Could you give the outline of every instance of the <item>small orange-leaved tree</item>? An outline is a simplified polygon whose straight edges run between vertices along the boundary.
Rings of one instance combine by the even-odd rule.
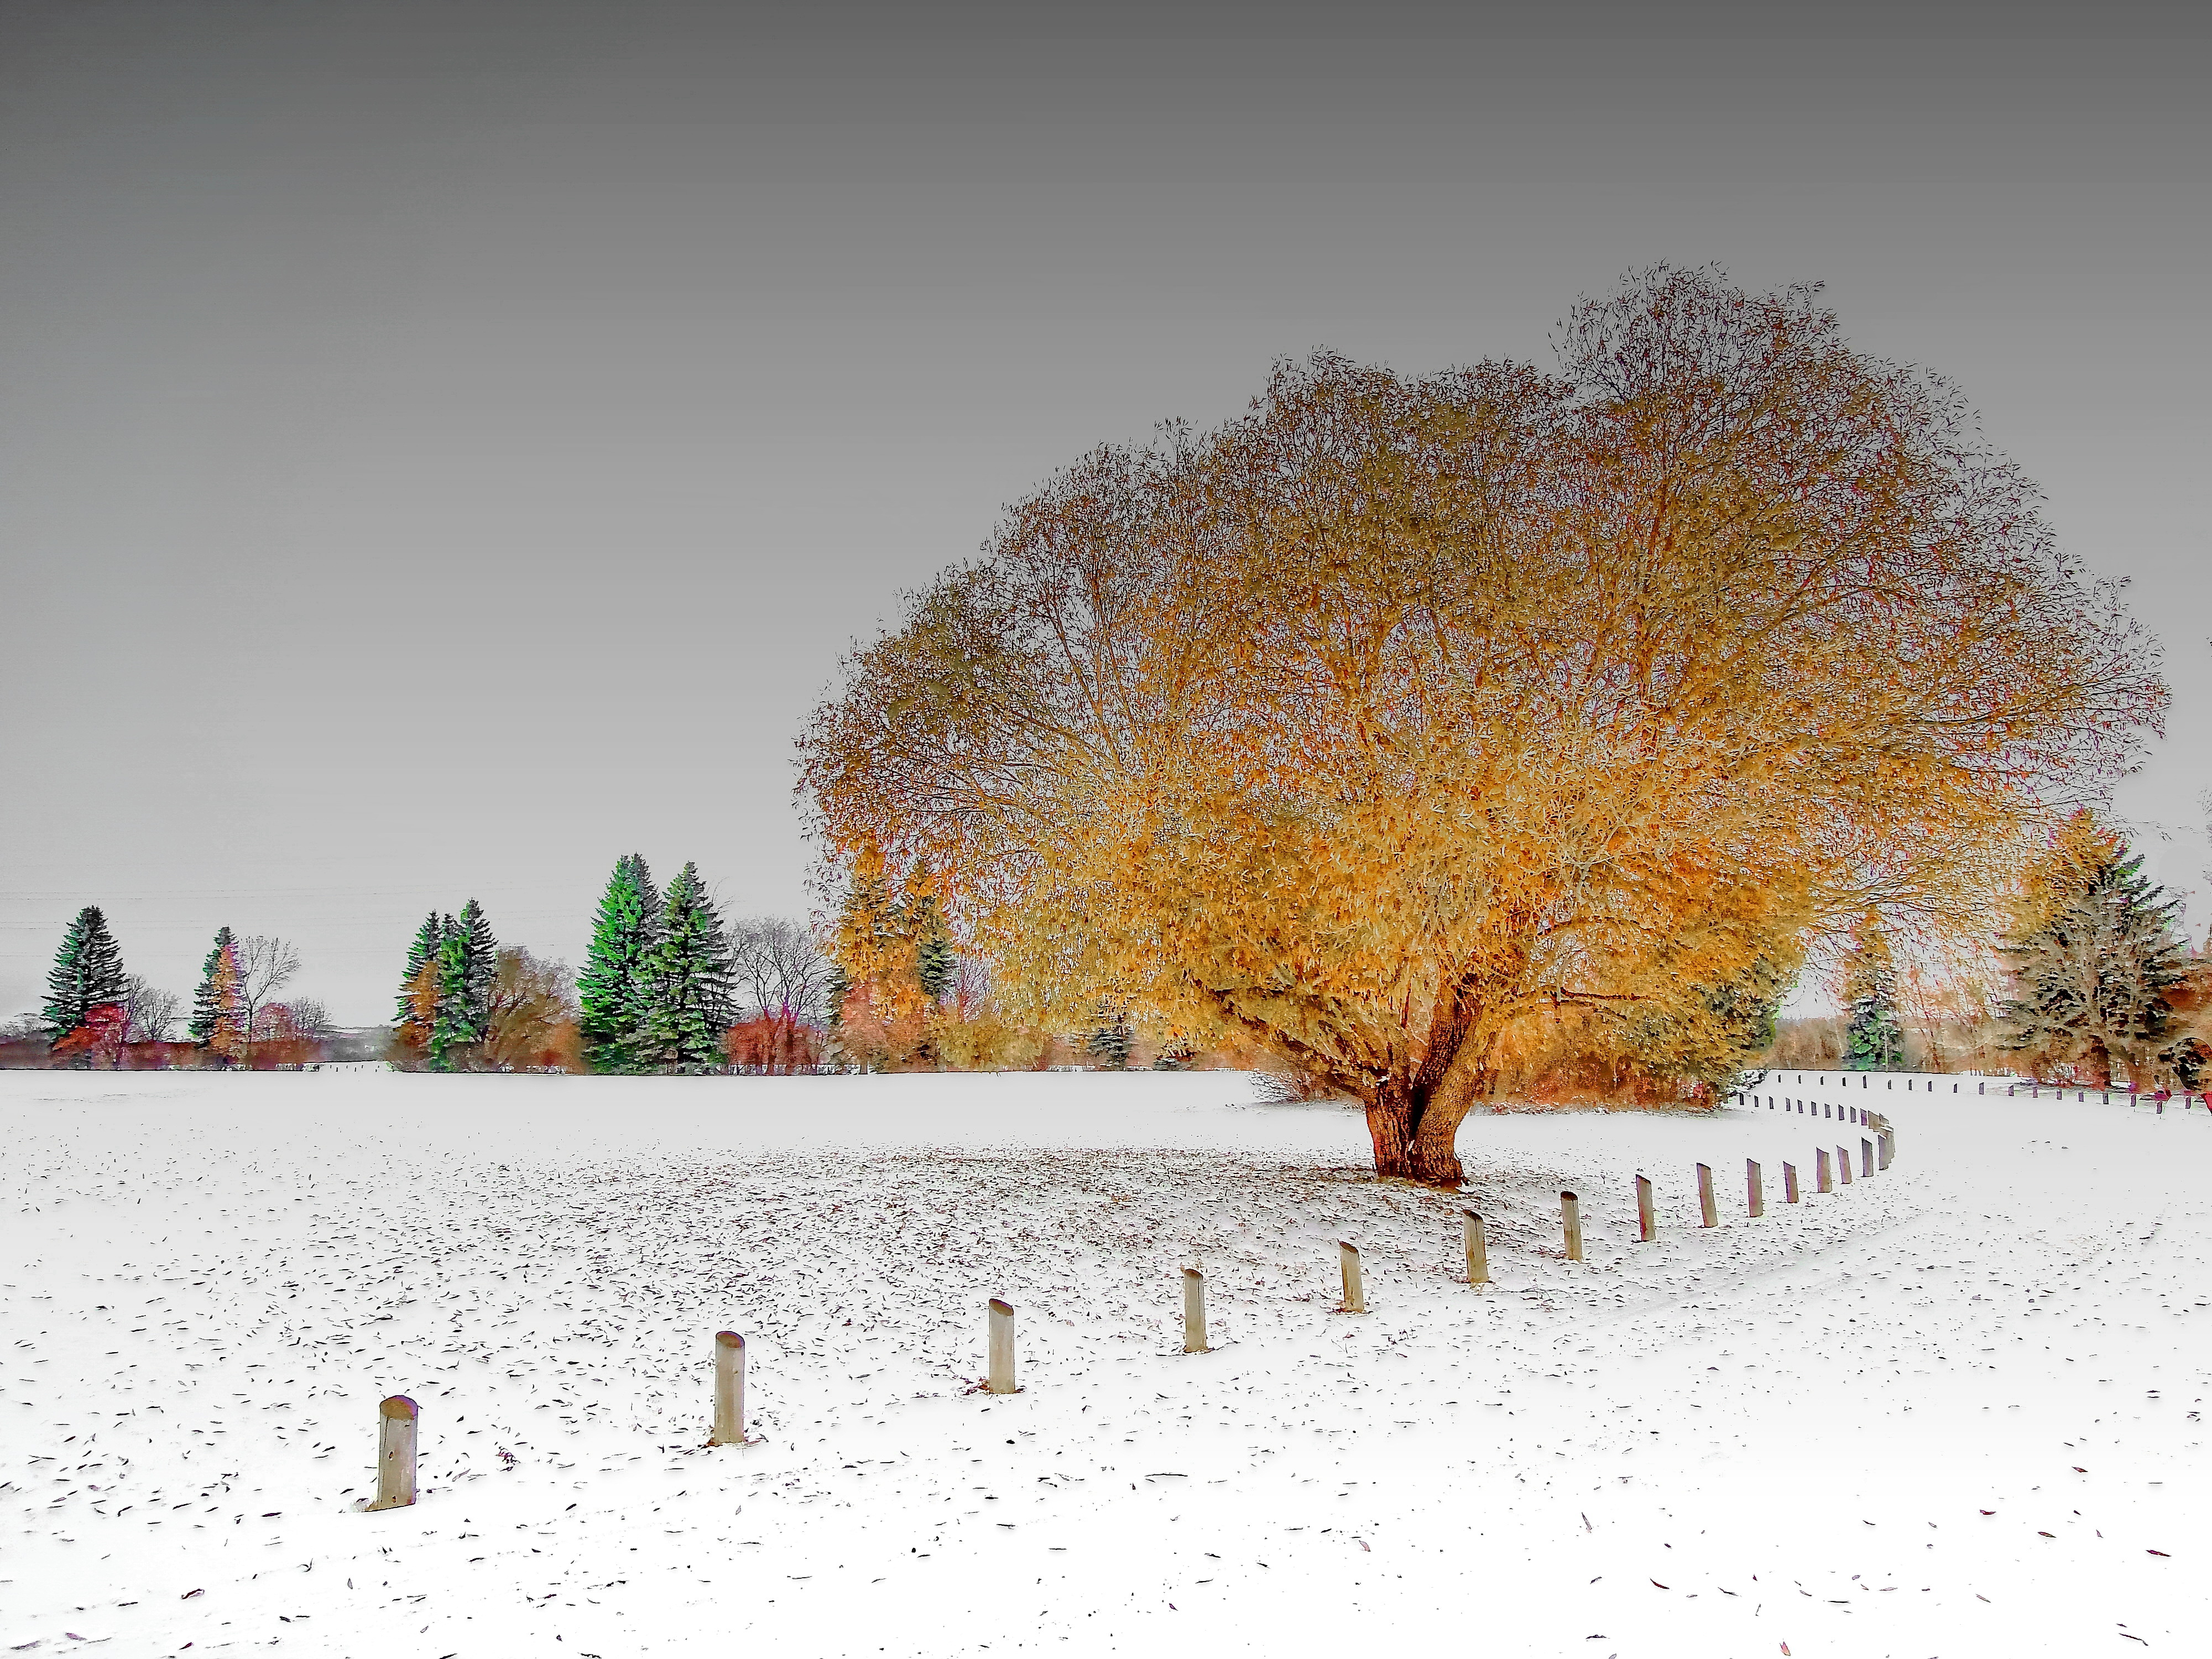
[[[803,785],[830,856],[924,871],[1004,990],[1069,1030],[1104,995],[1192,1036],[1235,1032],[1363,1101],[1381,1175],[1457,1183],[1456,1132],[1466,1112],[1544,1053],[1614,1043],[1678,1064],[1795,972],[1808,945],[1875,907],[1940,922],[1984,905],[2028,823],[2120,767],[2165,699],[2154,659],[2118,602],[2053,546],[2027,480],[1977,442],[1971,415],[1942,381],[1852,350],[1811,288],[1754,296],[1710,272],[1656,269],[1566,319],[1557,375],[1503,362],[1413,380],[1328,356],[1279,368],[1249,415],[1204,435],[1172,427],[1155,447],[1095,453],[1012,509],[984,556],[913,596],[900,629],[858,653],[802,739]]]

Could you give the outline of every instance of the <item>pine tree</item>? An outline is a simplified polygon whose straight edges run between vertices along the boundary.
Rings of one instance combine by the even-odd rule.
[[[1102,1000],[1085,1042],[1086,1050],[1105,1067],[1118,1070],[1125,1068],[1133,1043],[1133,1035],[1125,1012],[1109,1001]]]
[[[196,988],[188,1028],[190,1040],[205,1048],[212,1044],[225,1008],[216,985],[217,969],[226,952],[234,947],[234,936],[227,926],[219,927],[210,950],[204,960],[201,981]]]
[[[89,909],[81,911],[69,924],[47,978],[47,994],[43,1012],[50,1043],[57,1042],[82,1024],[85,1005],[82,993],[81,963]]]
[[[442,937],[440,916],[434,909],[424,919],[410,946],[397,1000],[394,1023],[396,1037],[409,1047],[420,1049],[427,1045],[430,1035],[427,1025],[419,1018],[416,1005],[423,967],[436,956]]]
[[[123,1004],[127,994],[127,978],[118,945],[99,906],[85,906],[70,923],[49,975],[44,1014],[52,1042],[58,1042],[85,1024],[87,1013],[95,1006]]]
[[[2084,815],[2079,815],[2030,876],[2027,892],[2015,911],[2016,930],[1999,949],[2010,967],[2014,994],[1998,1010],[1999,1046],[2022,1055],[2034,1070],[2080,1064],[2097,1087],[2109,1087],[2118,1068],[2140,1075],[2193,1075],[2200,1061],[2195,1040],[2175,1033],[2172,995],[2187,980],[2187,960],[2176,927],[2181,905],[2140,873],[2142,860],[2116,837],[2100,833],[2093,839]]]
[[[479,1044],[489,1036],[492,997],[497,977],[498,944],[479,903],[472,897],[465,906],[458,922],[462,939],[461,1018],[472,1034],[468,1042]]]
[[[618,858],[597,913],[585,968],[578,981],[581,1037],[585,1058],[594,1073],[623,1073],[639,1069],[644,1013],[649,1003],[648,963],[658,940],[661,902],[643,856],[634,854]]]
[[[434,961],[435,1001],[428,1046],[428,1069],[443,1073],[457,1069],[460,1051],[476,1040],[476,1032],[467,1019],[467,988],[468,964],[465,936],[457,920],[449,915],[441,917],[441,939]]]
[[[915,978],[922,996],[930,1004],[939,1003],[953,990],[957,981],[957,963],[950,933],[933,892],[924,890],[915,894],[906,908],[906,929],[915,940]]]
[[[649,963],[650,997],[644,1023],[641,1062],[652,1070],[696,1075],[722,1067],[726,1060],[723,1042],[732,1014],[732,955],[725,927],[693,865],[687,863],[671,885],[664,904],[659,934]]]
[[[1904,1063],[1903,1029],[1897,1006],[1894,965],[1887,935],[1878,915],[1869,910],[1853,931],[1845,966],[1844,990],[1847,1023],[1844,1069],[1863,1072],[1898,1070]]]

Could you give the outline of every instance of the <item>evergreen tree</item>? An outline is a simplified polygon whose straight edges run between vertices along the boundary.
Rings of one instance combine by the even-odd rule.
[[[89,908],[79,912],[68,926],[48,976],[46,998],[43,1011],[49,1044],[58,1042],[82,1024],[85,1005],[82,993],[81,964]]]
[[[1864,1072],[1898,1070],[1904,1063],[1903,1030],[1897,1006],[1894,965],[1887,934],[1877,914],[1869,910],[1853,932],[1845,967],[1844,991],[1847,1024],[1844,1069]]]
[[[649,1003],[648,969],[660,925],[660,900],[642,855],[632,854],[618,858],[595,917],[593,933],[578,985],[583,1054],[592,1071],[601,1073],[623,1073],[638,1069],[645,1012]]]
[[[406,963],[397,999],[394,1030],[401,1041],[418,1048],[428,1043],[429,1033],[418,1018],[416,1003],[423,967],[436,956],[442,939],[441,919],[434,909],[427,915],[409,948]]]
[[[687,863],[671,885],[664,904],[659,937],[649,961],[650,996],[644,1023],[641,1061],[653,1070],[695,1075],[719,1069],[726,1062],[722,1042],[731,1022],[732,958],[725,927],[693,865]]]
[[[90,1008],[104,1004],[121,1005],[127,996],[127,978],[118,945],[99,906],[84,906],[68,927],[48,979],[44,1015],[52,1042],[57,1042],[84,1024]]]
[[[441,917],[441,939],[434,961],[435,999],[428,1046],[428,1069],[442,1072],[456,1070],[463,1049],[477,1040],[478,1033],[469,1020],[467,1002],[468,959],[465,933],[455,918],[449,915]]]
[[[498,972],[498,945],[480,904],[472,897],[465,906],[458,922],[462,941],[461,1019],[473,1034],[468,1041],[479,1044],[489,1035],[492,999]]]
[[[2022,1055],[2037,1073],[2052,1066],[2083,1066],[2096,1087],[2109,1087],[2117,1070],[2194,1078],[2203,1061],[2195,1039],[2176,1033],[2172,995],[2187,979],[2187,962],[2176,926],[2181,905],[2141,874],[2142,858],[2109,835],[2092,840],[2079,816],[2030,878],[2030,891],[2016,913],[2017,930],[1999,949],[2010,968],[2014,994],[1998,1009],[1999,1046]]]
[[[1117,1070],[1125,1068],[1133,1043],[1133,1035],[1125,1011],[1102,999],[1085,1043],[1086,1050],[1105,1067]]]
[[[957,963],[951,935],[933,893],[924,890],[916,894],[906,908],[907,930],[915,939],[915,977],[923,998],[930,1004],[936,1004],[951,993],[957,982]]]

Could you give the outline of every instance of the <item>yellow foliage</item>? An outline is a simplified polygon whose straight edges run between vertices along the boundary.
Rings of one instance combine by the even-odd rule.
[[[994,1010],[987,1008],[963,1017],[949,1012],[933,1021],[930,1039],[936,1058],[945,1068],[958,1071],[1004,1071],[1035,1069],[1046,1062],[1053,1046],[1050,1036],[1013,1023]]]

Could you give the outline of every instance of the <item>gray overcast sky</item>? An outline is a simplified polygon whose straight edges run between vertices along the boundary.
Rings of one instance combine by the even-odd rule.
[[[1492,355],[1547,360],[1547,330],[1574,299],[1649,261],[1718,262],[1753,286],[1822,278],[1855,343],[1948,373],[2048,495],[2058,534],[2100,572],[2132,577],[2136,611],[2163,639],[2176,702],[2166,739],[2119,795],[2170,884],[2207,887],[2200,793],[2212,782],[2212,564],[2203,514],[2211,234],[2203,9],[1833,8],[1802,27],[1771,8],[1085,8],[1078,30],[1036,9],[803,8],[804,33],[718,4],[8,3],[0,7],[0,677],[13,746],[0,821],[0,1014],[31,1006],[68,915],[102,902],[134,969],[186,992],[216,925],[295,938],[308,964],[299,986],[349,1022],[386,1018],[407,939],[423,911],[483,898],[501,935],[576,960],[611,862],[636,848],[663,877],[694,858],[735,910],[802,911],[806,854],[790,796],[792,738],[848,641],[892,617],[898,591],[975,550],[1001,505],[1097,442],[1237,413],[1276,358],[1324,346],[1415,373]]]

